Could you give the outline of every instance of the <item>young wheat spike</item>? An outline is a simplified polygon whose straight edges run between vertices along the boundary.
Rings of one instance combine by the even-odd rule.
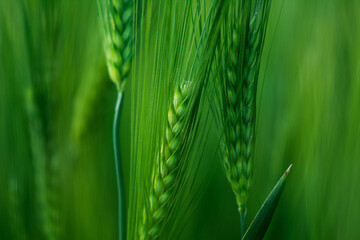
[[[133,0],[110,0],[107,13],[108,21],[108,29],[106,38],[106,47],[107,65],[109,74],[112,81],[116,84],[118,91],[122,91],[127,80],[130,72],[131,67],[132,49],[132,30]]]
[[[175,91],[172,103],[169,108],[167,118],[165,140],[165,144],[161,146],[162,151],[159,155],[159,160],[160,168],[156,168],[154,174],[154,183],[151,190],[149,198],[150,207],[148,211],[149,213],[149,219],[144,218],[143,221],[140,233],[140,238],[145,240],[147,235],[152,239],[157,238],[160,232],[162,222],[167,214],[166,213],[170,199],[175,189],[172,187],[174,182],[177,177],[177,173],[179,162],[178,154],[181,150],[182,142],[179,135],[184,128],[184,124],[183,119],[188,109],[189,94],[188,91],[189,86],[185,84],[181,87],[177,87]],[[144,227],[147,223],[147,233]],[[146,214],[146,209],[143,210]]]
[[[223,18],[223,9],[227,7],[226,0],[222,4],[218,1],[213,1],[209,10],[204,11],[204,16],[192,13],[193,4],[192,0],[182,1],[170,1],[164,0],[152,6],[165,6],[159,16],[160,21],[167,23],[163,19],[170,20],[169,24],[165,24],[155,28],[158,34],[156,40],[158,44],[154,56],[158,64],[154,65],[154,78],[149,78],[155,90],[150,93],[138,94],[141,108],[142,117],[137,119],[141,128],[138,132],[139,136],[144,136],[144,143],[135,147],[141,151],[134,151],[135,158],[134,178],[139,179],[140,187],[132,198],[138,203],[133,205],[134,216],[133,239],[173,239],[179,219],[186,215],[191,203],[189,199],[195,190],[191,180],[195,179],[196,170],[200,160],[196,157],[198,153],[193,144],[201,148],[202,140],[196,137],[201,119],[204,110],[198,108],[205,98],[204,93],[208,82],[210,69],[219,37],[221,22]],[[142,96],[149,97],[154,103],[150,111],[141,104],[144,100]],[[192,22],[192,17],[206,17],[201,29]],[[168,93],[158,96],[152,93],[163,91],[164,87]],[[145,113],[150,113],[149,121],[140,122],[148,117]],[[154,102],[154,97],[158,97],[159,103]],[[147,139],[155,139],[151,141],[147,144]],[[177,17],[173,18],[173,12]],[[149,28],[145,28],[146,34]],[[170,58],[167,52],[171,52]],[[165,68],[161,66],[170,66]]]
[[[264,32],[267,21],[269,6],[269,1],[260,1],[259,9],[263,11],[260,15],[257,11],[251,12],[252,8],[251,4],[242,4],[243,12],[250,12],[250,14],[242,14],[240,29],[236,22],[232,27],[232,35],[230,41],[228,52],[229,58],[225,65],[226,72],[223,93],[226,110],[224,120],[225,133],[224,166],[226,174],[235,195],[241,219],[242,234],[246,231],[245,221],[246,209],[248,194],[252,180],[253,172],[253,163],[255,136],[256,94],[259,68],[264,36]]]
[[[243,71],[243,76],[241,100],[241,135],[242,139],[241,143],[241,176],[244,178],[240,182],[240,201],[239,210],[243,211],[242,207],[245,207],[252,178],[253,170],[253,164],[255,124],[256,104],[256,94],[257,78],[255,78],[257,62],[259,57],[259,46],[257,41],[258,35],[258,30],[253,26],[257,15],[255,13],[253,20],[250,22],[248,34],[245,41],[245,55]]]
[[[240,174],[238,174],[237,163],[239,163],[241,151],[240,152],[241,145],[240,140],[240,130],[241,128],[239,119],[241,114],[239,108],[240,102],[239,91],[241,87],[240,81],[238,81],[238,69],[239,63],[238,54],[239,42],[238,32],[236,28],[234,28],[233,33],[233,37],[230,48],[234,50],[229,52],[229,61],[226,67],[226,79],[227,97],[226,101],[227,111],[228,120],[226,125],[227,129],[226,129],[228,138],[225,140],[229,143],[225,145],[226,148],[224,158],[224,163],[226,174],[234,192],[237,197],[241,195],[240,190],[238,186],[240,179]]]

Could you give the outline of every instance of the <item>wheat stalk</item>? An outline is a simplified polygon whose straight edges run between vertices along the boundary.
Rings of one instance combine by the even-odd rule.
[[[50,83],[55,79],[55,71],[53,67],[57,57],[55,51],[58,38],[55,37],[55,31],[60,25],[58,17],[59,4],[55,3],[47,4],[43,2],[36,4],[29,0],[21,2],[23,18],[22,19],[24,28],[27,29],[24,34],[27,44],[28,57],[34,57],[29,63],[29,80],[25,80],[24,95],[25,108],[28,118],[29,128],[29,132],[31,140],[31,150],[34,166],[34,175],[35,193],[41,230],[42,234],[45,239],[58,239],[60,235],[59,231],[60,227],[58,195],[54,188],[55,184],[59,179],[58,169],[55,167],[52,153],[49,149],[47,135],[50,124],[50,117],[47,113],[49,105],[45,104],[41,105],[43,99],[47,103],[48,98],[47,91],[50,87]],[[54,166],[50,171],[49,165]],[[32,28],[33,24],[38,27]],[[46,19],[46,24],[42,21]],[[52,181],[49,185],[49,180]]]
[[[120,113],[124,90],[125,85],[128,79],[131,68],[132,53],[133,15],[133,0],[108,0],[106,4],[105,19],[103,16],[105,34],[106,38],[105,45],[105,49],[107,61],[107,66],[110,79],[115,83],[118,92],[117,99],[114,111],[113,130],[113,143],[115,167],[117,185],[118,203],[119,239],[126,240],[126,217],[125,202],[124,183],[122,169],[122,165],[120,159],[119,140],[120,118]],[[99,1],[100,13],[103,14],[102,5]]]
[[[32,156],[34,160],[34,164],[35,174],[34,180],[36,191],[36,199],[40,210],[39,215],[41,225],[43,233],[46,239],[55,239],[55,232],[53,224],[51,220],[52,207],[49,201],[48,196],[48,192],[46,172],[46,163],[47,157],[45,149],[45,143],[43,135],[43,128],[41,120],[39,115],[39,111],[35,103],[33,93],[31,88],[29,88],[26,95],[26,108],[29,119],[28,118],[30,132]]]

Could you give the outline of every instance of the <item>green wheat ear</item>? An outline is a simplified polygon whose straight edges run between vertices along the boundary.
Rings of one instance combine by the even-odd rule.
[[[117,87],[118,91],[122,91],[128,79],[131,68],[132,50],[132,33],[133,25],[132,27],[133,7],[133,0],[113,0],[108,2],[107,15],[106,40],[105,48],[107,61],[107,66],[110,78],[114,82]]]
[[[223,44],[225,45],[225,50],[221,53],[223,65],[220,70],[221,88],[219,108],[218,113],[222,122],[222,127],[224,131],[223,145],[223,162],[226,175],[234,193],[240,214],[242,234],[244,234],[246,229],[245,219],[247,202],[253,175],[253,165],[255,137],[256,101],[257,83],[258,79],[260,62],[269,8],[269,1],[265,0],[257,0],[255,6],[246,1],[238,5],[234,2],[234,9],[240,9],[241,14],[235,11],[229,13],[228,23],[224,24]]]
[[[175,189],[173,184],[178,174],[179,156],[183,142],[181,138],[180,133],[184,131],[184,116],[188,110],[189,94],[188,90],[189,86],[186,84],[181,87],[177,87],[174,94],[172,102],[168,111],[166,125],[165,144],[162,145],[159,157],[160,168],[157,168],[154,173],[154,183],[150,192],[149,202],[150,204],[148,219],[143,218],[142,226],[147,225],[148,232],[146,232],[145,228],[141,226],[140,239],[145,239],[147,235],[152,239],[158,238],[161,228],[161,224],[167,214],[169,204]],[[146,214],[146,209],[143,210]]]
[[[175,1],[161,0],[159,1],[150,1],[143,13],[139,17],[140,24],[134,24],[141,27],[136,35],[135,62],[140,62],[134,74],[137,74],[132,89],[135,93],[132,103],[134,107],[133,128],[134,138],[132,142],[131,183],[130,189],[135,189],[130,197],[129,235],[131,239],[174,239],[175,235],[180,234],[183,224],[183,218],[187,218],[193,207],[193,200],[197,195],[200,185],[202,175],[197,173],[206,139],[202,137],[207,128],[207,121],[201,118],[209,112],[209,106],[206,101],[206,93],[210,69],[215,53],[216,46],[219,39],[221,22],[224,18],[224,9],[229,4],[221,4],[217,1],[213,1],[208,10],[204,4],[201,13],[197,12],[192,0],[183,1],[179,0]],[[152,60],[148,65],[140,64],[144,58]],[[146,40],[150,31],[155,37]],[[149,51],[153,45],[156,47],[153,51]]]

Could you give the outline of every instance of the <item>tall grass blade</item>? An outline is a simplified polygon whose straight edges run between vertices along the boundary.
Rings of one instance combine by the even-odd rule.
[[[285,172],[275,186],[268,196],[249,227],[242,239],[245,240],[259,240],[263,238],[268,228],[277,206],[285,185],[287,177],[292,166],[291,164],[290,166]]]

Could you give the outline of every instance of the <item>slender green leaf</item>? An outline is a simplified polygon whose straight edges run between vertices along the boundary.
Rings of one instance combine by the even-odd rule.
[[[268,196],[257,214],[253,220],[247,231],[242,239],[245,240],[252,240],[263,239],[264,236],[267,230],[272,218],[282,193],[284,187],[286,182],[286,180],[292,165],[290,165]]]

